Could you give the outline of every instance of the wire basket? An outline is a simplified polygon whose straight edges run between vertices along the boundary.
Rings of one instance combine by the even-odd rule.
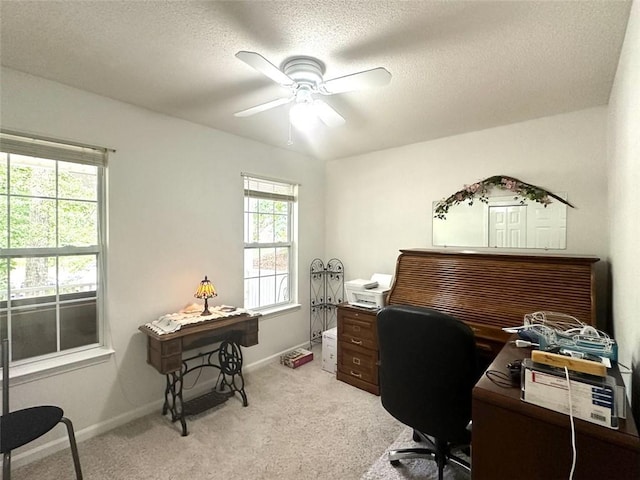
[[[541,350],[546,350],[558,347],[609,358],[617,361],[617,346],[615,341],[606,333],[582,322],[573,316],[563,313],[547,311],[539,311],[524,315],[525,330],[530,338],[535,338],[538,342]]]

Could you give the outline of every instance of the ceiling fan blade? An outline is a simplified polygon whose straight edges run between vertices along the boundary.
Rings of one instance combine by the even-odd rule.
[[[239,51],[234,55],[239,59],[266,76],[278,83],[285,86],[293,85],[296,82],[293,80],[283,72],[258,53],[246,51]]]
[[[253,115],[267,110],[282,105],[286,104],[292,101],[294,97],[288,98],[281,98],[262,104],[234,113],[234,116],[239,117],[245,117]]]
[[[330,127],[336,127],[345,124],[345,119],[335,110],[329,105],[325,102],[321,100],[314,100],[313,105],[317,115],[323,123]]]
[[[320,85],[319,90],[322,94],[328,95],[347,92],[357,90],[373,87],[384,86],[388,84],[391,80],[391,73],[381,66],[370,70],[360,72],[329,80],[324,82]]]

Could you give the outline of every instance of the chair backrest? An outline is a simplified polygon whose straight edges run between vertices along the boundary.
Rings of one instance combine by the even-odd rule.
[[[382,308],[377,315],[377,326],[380,360],[379,375],[381,400],[385,409],[401,422],[426,434],[448,442],[467,442],[471,439],[466,428],[471,417],[472,390],[477,378],[477,355],[473,332],[466,324],[446,314],[425,307],[395,305]]]
[[[2,414],[5,415],[9,413],[9,344],[8,339],[2,339],[0,350],[0,357],[2,361],[2,407]]]

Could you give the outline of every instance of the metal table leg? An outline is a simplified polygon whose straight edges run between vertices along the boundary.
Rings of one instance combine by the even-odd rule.
[[[232,393],[238,392],[242,398],[243,406],[248,406],[248,402],[244,386],[244,379],[242,373],[243,355],[240,347],[235,341],[225,341],[220,345],[219,354],[219,361],[222,377],[220,387],[221,391],[225,386],[229,387]]]

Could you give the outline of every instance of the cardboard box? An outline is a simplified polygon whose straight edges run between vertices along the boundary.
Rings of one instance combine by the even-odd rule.
[[[313,360],[313,352],[300,348],[287,353],[280,356],[280,363],[291,368],[296,368],[300,366]]]
[[[335,375],[337,367],[337,327],[324,331],[322,337],[322,369]]]

